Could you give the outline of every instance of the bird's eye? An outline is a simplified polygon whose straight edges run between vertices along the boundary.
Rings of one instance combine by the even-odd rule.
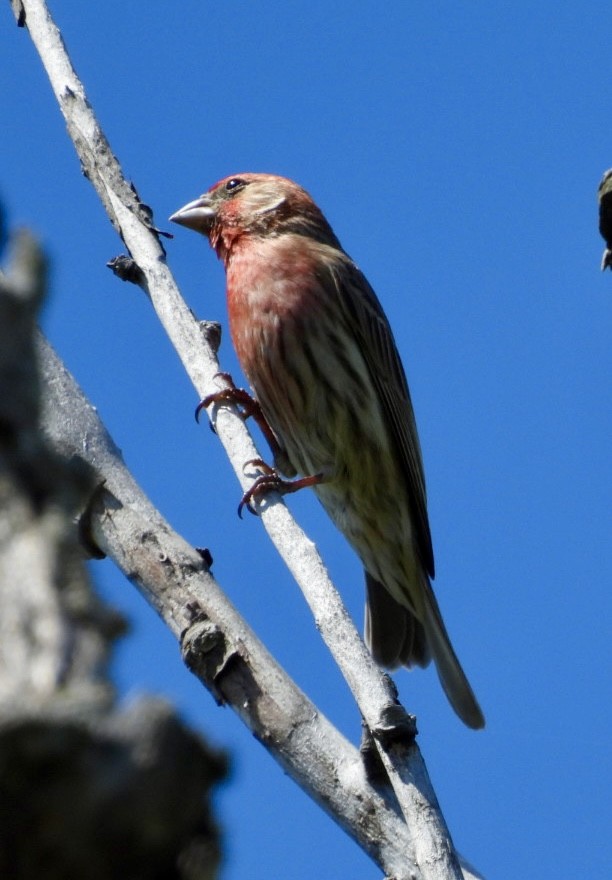
[[[244,187],[247,182],[240,178],[232,178],[225,184],[225,191],[233,193]]]

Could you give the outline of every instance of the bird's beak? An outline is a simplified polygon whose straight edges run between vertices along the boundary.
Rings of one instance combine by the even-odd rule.
[[[210,229],[216,213],[209,195],[205,194],[195,200],[188,203],[170,216],[171,221],[207,235]]]

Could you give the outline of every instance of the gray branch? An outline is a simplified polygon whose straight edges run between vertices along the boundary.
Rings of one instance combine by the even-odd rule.
[[[186,663],[220,703],[229,704],[289,775],[329,813],[389,875],[399,879],[421,877],[414,865],[414,848],[407,828],[390,800],[385,800],[367,781],[359,752],[335,729],[282,670],[238,614],[216,582],[201,555],[172,530],[132,478],[97,414],[44,338],[40,340],[40,358],[45,386],[43,422],[52,445],[70,461],[83,460],[95,468],[99,484],[86,518],[94,544],[111,557],[156,610],[181,643]]]
[[[404,849],[404,867],[388,870],[388,863],[379,862],[393,876],[419,876],[408,854],[412,851],[423,878],[461,878],[462,874],[420,752],[411,737],[389,737],[390,730],[410,730],[410,719],[398,703],[392,683],[375,665],[348,616],[316,550],[292,518],[279,496],[271,495],[259,506],[264,526],[295,577],[312,610],[319,629],[349,685],[376,744],[407,825],[411,846]],[[134,275],[145,290],[201,398],[216,389],[215,376],[219,370],[215,349],[210,340],[210,325],[198,323],[180,296],[170,272],[149,210],[140,203],[134,189],[127,183],[86,98],[83,87],[73,69],[59,33],[42,0],[21,0],[25,23],[43,61],[85,173],[95,187],[138,268]],[[137,582],[176,633],[189,626],[179,576],[184,566],[171,566],[176,580],[166,583],[163,590],[153,590],[151,582],[167,562],[164,548],[155,566],[149,555],[142,559],[143,541],[111,541],[104,531],[104,542],[113,558]],[[216,414],[215,427],[241,484],[246,489],[253,480],[243,473],[243,462],[259,456],[240,416],[231,408],[220,408]],[[121,530],[131,527],[124,500],[121,504],[121,519],[107,488],[98,493],[95,522],[121,522]],[[165,532],[151,529],[152,522],[163,528],[158,514],[134,525],[144,531],[145,544],[160,545]],[[292,736],[291,747],[275,754],[279,762],[296,768],[302,766],[302,756],[291,754],[296,738]],[[294,777],[322,804],[328,796],[294,772]],[[202,644],[207,646],[218,637],[207,631]],[[327,765],[332,779],[338,770],[333,761]],[[196,612],[192,627],[202,624]],[[342,825],[348,824],[342,816],[335,815]],[[271,670],[279,671],[268,656]],[[109,504],[105,514],[99,504]],[[213,619],[204,603],[206,617]],[[194,649],[187,651],[193,662]],[[103,539],[96,527],[96,538]]]

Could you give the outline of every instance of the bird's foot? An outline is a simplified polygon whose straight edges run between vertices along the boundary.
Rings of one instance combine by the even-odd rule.
[[[219,378],[225,380],[229,386],[219,390],[208,395],[202,399],[196,408],[195,413],[196,421],[199,421],[202,410],[206,408],[213,403],[221,403],[225,402],[235,404],[239,409],[241,416],[245,419],[252,415],[261,411],[257,402],[247,390],[236,386],[230,374],[226,372],[217,372],[214,377],[215,379]]]
[[[244,494],[238,507],[238,514],[242,519],[242,511],[245,506],[253,515],[259,515],[252,503],[269,492],[274,491],[282,495],[294,493],[303,488],[311,487],[320,484],[324,479],[324,475],[321,473],[292,480],[283,479],[275,469],[260,459],[253,459],[246,462],[244,466],[254,465],[264,472],[257,477],[251,487]]]
[[[264,436],[274,456],[282,455],[282,451],[276,438],[260,407],[259,403],[246,389],[237,387],[229,373],[225,372],[218,372],[214,378],[222,378],[228,383],[228,387],[219,390],[208,395],[202,399],[196,408],[195,417],[198,422],[202,410],[213,404],[228,403],[236,406],[243,420],[253,417]]]

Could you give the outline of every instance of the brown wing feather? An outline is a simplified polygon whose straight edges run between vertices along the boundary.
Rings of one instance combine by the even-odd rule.
[[[343,255],[344,259],[331,265],[331,273],[343,310],[347,314],[369,369],[373,383],[379,395],[385,415],[388,429],[396,446],[405,478],[408,501],[412,514],[418,552],[424,567],[432,579],[435,572],[433,550],[427,511],[425,482],[420,447],[412,404],[405,374],[389,323],[374,291],[363,274],[347,256]]]

